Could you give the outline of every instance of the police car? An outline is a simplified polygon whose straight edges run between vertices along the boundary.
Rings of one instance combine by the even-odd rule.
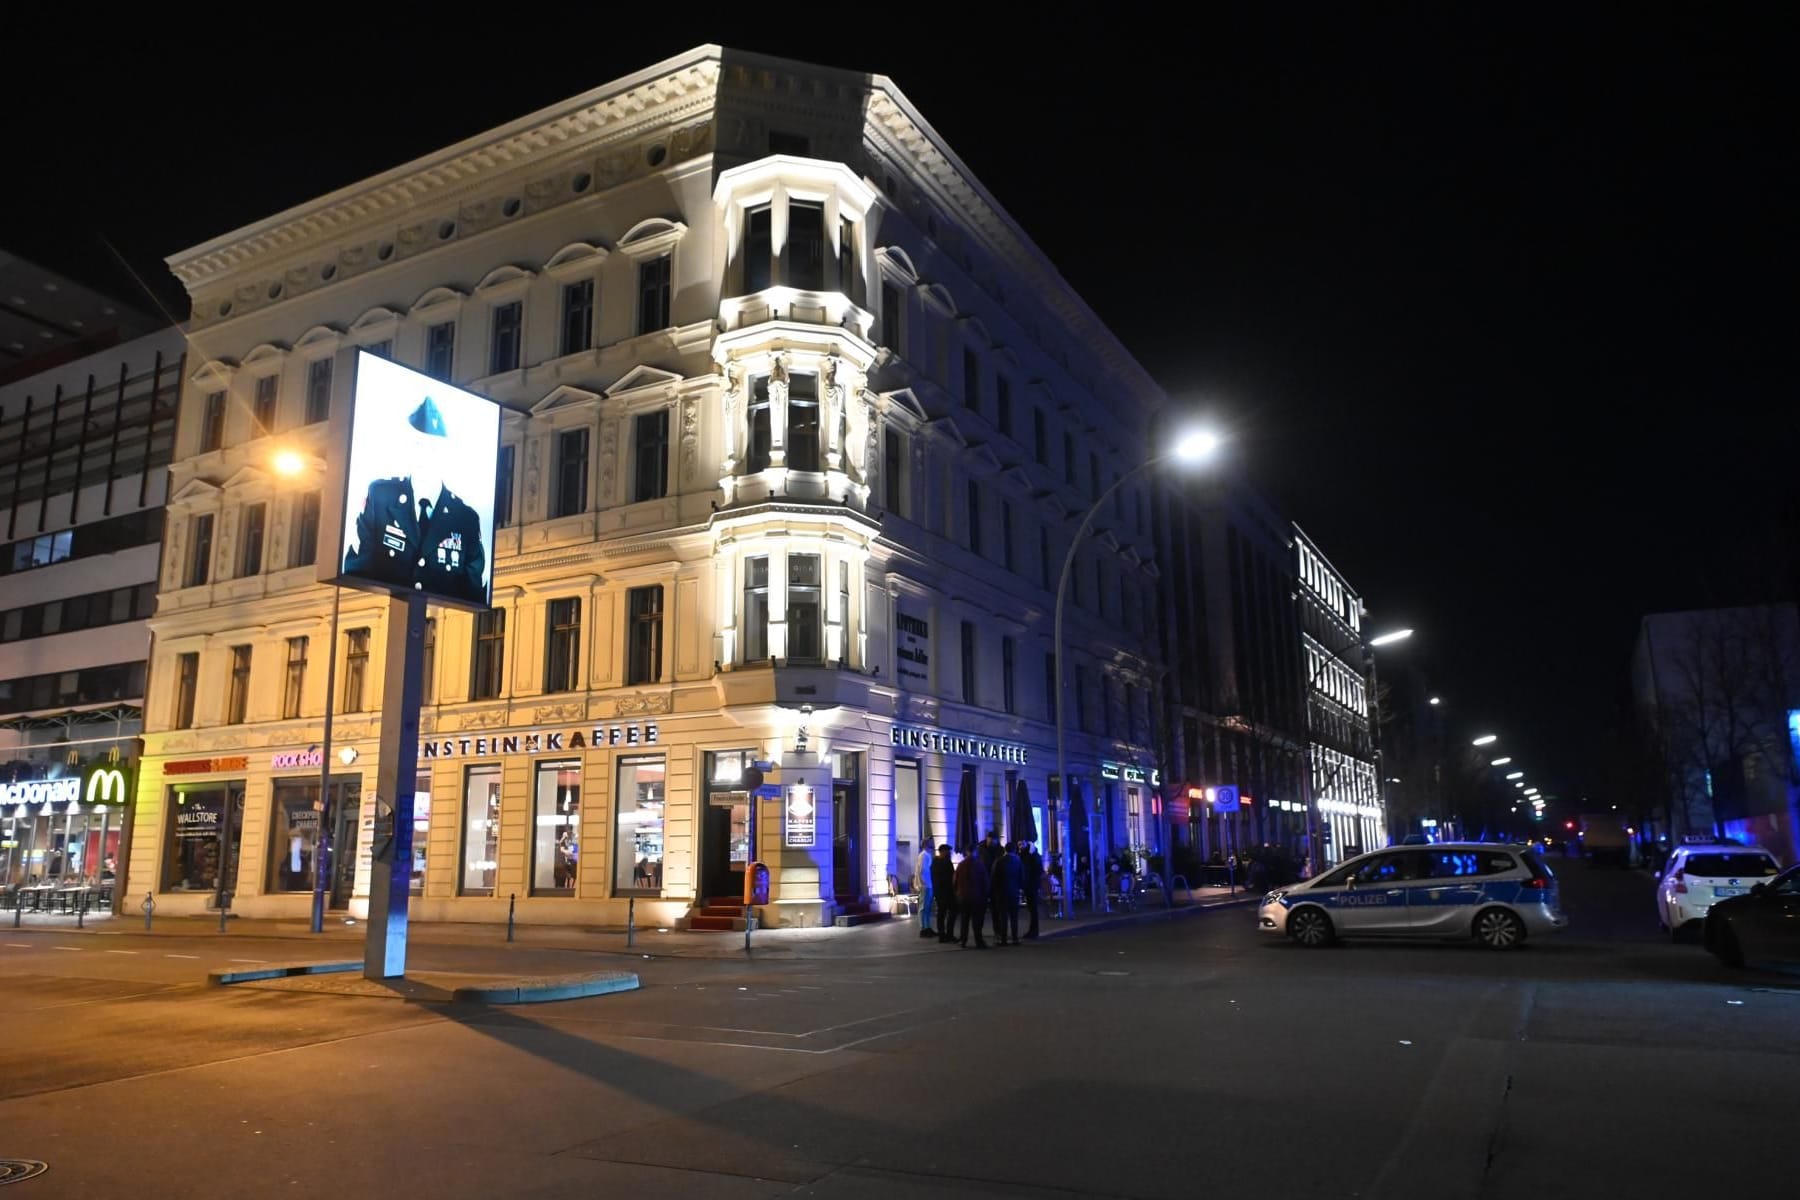
[[[1704,921],[1715,900],[1748,894],[1752,886],[1776,875],[1781,868],[1772,854],[1760,848],[1734,843],[1701,842],[1682,844],[1672,853],[1658,879],[1657,900],[1659,927],[1678,938],[1690,922]]]
[[[1286,936],[1304,947],[1321,947],[1339,938],[1377,937],[1458,939],[1471,937],[1492,949],[1513,949],[1529,937],[1555,932],[1567,926],[1554,876],[1534,847],[1485,843],[1441,843],[1427,847],[1396,847],[1361,855],[1316,878],[1269,892],[1260,902],[1258,924],[1263,933]]]

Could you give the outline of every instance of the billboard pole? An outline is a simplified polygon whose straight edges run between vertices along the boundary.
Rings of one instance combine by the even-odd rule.
[[[405,976],[411,874],[414,800],[416,785],[424,638],[428,607],[425,595],[417,591],[409,596],[393,596],[389,602],[380,742],[364,967],[365,978],[377,981]]]

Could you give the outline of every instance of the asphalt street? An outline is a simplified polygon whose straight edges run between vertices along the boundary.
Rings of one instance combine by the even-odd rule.
[[[233,962],[307,957],[306,942],[232,935],[143,936],[122,922],[97,931],[0,930],[0,1157],[46,1161],[45,1174],[16,1184],[18,1197],[377,1196],[569,1196],[622,1188],[643,1196],[1558,1197],[1597,1191],[1749,1195],[1788,1184],[1777,1158],[1792,1122],[1792,1081],[1800,1061],[1800,979],[1723,970],[1696,946],[1658,936],[1646,876],[1558,864],[1572,928],[1510,954],[1461,945],[1353,945],[1312,952],[1262,939],[1249,908],[1227,908],[1141,928],[979,952],[892,936],[886,957],[763,960],[637,957],[641,991],[514,1009],[419,1004],[261,986],[207,987],[205,970]],[[622,965],[620,956],[505,945],[416,947],[417,969],[546,972]]]

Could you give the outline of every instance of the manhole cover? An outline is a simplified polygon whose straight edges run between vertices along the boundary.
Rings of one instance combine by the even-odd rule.
[[[0,1185],[18,1182],[32,1178],[42,1174],[47,1170],[47,1164],[39,1161],[16,1159],[0,1159]]]

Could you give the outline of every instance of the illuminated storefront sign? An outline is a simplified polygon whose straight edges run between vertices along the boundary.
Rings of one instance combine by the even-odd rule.
[[[920,750],[1011,763],[1022,766],[1028,763],[1028,748],[1024,745],[979,738],[917,727],[894,725],[891,730],[891,744],[896,748]]]
[[[172,761],[163,765],[164,775],[179,775],[236,772],[248,770],[249,760],[247,756],[227,757]]]
[[[810,848],[814,846],[816,834],[816,810],[811,785],[797,784],[788,787],[784,812],[784,846],[792,848]]]
[[[123,805],[130,801],[130,790],[125,770],[116,766],[101,766],[93,769],[88,775],[85,790],[86,803],[91,806],[100,805]]]
[[[419,753],[421,759],[492,756],[506,754],[554,752],[622,746],[633,747],[657,745],[659,739],[658,726],[653,722],[639,724],[594,726],[588,731],[580,730],[485,736],[421,741]]]
[[[1102,762],[1101,773],[1103,779],[1128,783],[1141,783],[1148,782],[1155,786],[1160,784],[1160,772],[1154,768],[1148,771],[1138,767],[1112,762]]]
[[[61,804],[80,801],[82,781],[74,776],[57,779],[0,784],[0,804]]]
[[[271,756],[270,767],[274,770],[282,770],[306,768],[320,768],[324,762],[322,750],[317,746],[304,751],[279,753]]]

